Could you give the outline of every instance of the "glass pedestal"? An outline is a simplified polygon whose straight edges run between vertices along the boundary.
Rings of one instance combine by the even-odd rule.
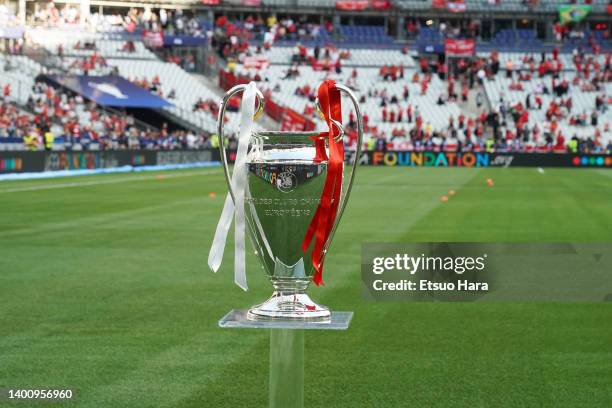
[[[247,319],[248,310],[232,310],[219,321],[219,326],[224,328],[270,329],[269,374],[269,408],[302,408],[304,404],[304,330],[347,330],[354,312],[331,312],[331,321],[327,322],[305,321],[272,320],[268,321],[262,320],[253,321]]]

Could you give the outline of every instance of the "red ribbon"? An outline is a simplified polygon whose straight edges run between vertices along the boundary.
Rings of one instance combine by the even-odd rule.
[[[334,138],[339,135],[340,130],[332,121],[342,124],[341,95],[333,80],[327,80],[321,84],[318,90],[318,97],[320,106],[328,126],[327,136],[324,132],[315,141],[316,154],[315,161],[323,161],[328,159],[325,150],[324,137],[328,136],[329,156],[327,174],[320,202],[303,240],[302,245],[303,252],[307,251],[314,236],[315,242],[311,257],[312,264],[315,269],[313,281],[317,286],[323,284],[322,274],[325,255],[323,251],[332,229],[337,215],[342,186],[344,155],[344,141],[335,142]]]

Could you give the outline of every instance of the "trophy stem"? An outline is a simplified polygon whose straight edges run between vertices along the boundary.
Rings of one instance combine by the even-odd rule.
[[[304,334],[303,330],[282,329],[272,329],[270,332],[270,349],[269,408],[302,408],[304,405]]]
[[[308,278],[298,279],[292,278],[274,277],[270,277],[270,280],[273,286],[275,291],[278,292],[289,295],[294,294],[304,293],[307,289],[312,279]]]

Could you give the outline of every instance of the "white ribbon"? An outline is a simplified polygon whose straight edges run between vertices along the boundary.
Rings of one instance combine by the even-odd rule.
[[[255,82],[250,82],[244,92],[242,97],[240,130],[238,141],[238,148],[231,180],[231,186],[234,196],[234,201],[228,191],[224,206],[216,231],[208,259],[208,265],[216,273],[220,267],[233,214],[235,218],[235,248],[234,275],[235,283],[244,290],[248,290],[245,265],[245,222],[244,203],[247,180],[247,156],[249,141],[253,129],[256,92]]]

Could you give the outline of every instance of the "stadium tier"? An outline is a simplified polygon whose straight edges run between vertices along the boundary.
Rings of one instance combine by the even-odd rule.
[[[10,90],[11,97],[21,104],[25,104],[27,101],[36,76],[45,72],[45,68],[38,63],[25,56],[19,55],[0,54],[0,85],[5,90]]]
[[[400,50],[388,50],[356,49],[348,48],[346,57],[342,59],[342,65],[346,67],[380,67],[386,65],[398,65],[402,64],[407,68],[416,66],[413,58]],[[276,46],[264,51],[263,55],[270,64],[279,65],[291,65],[293,56],[299,54],[299,49],[295,47],[288,47]],[[258,47],[252,46],[249,48],[250,54],[256,55]],[[315,52],[314,47],[310,47],[309,52],[309,56]]]
[[[107,58],[128,58],[133,60],[142,59],[154,60],[157,59],[156,55],[144,45],[142,41],[133,42],[133,48],[127,48],[125,40],[114,40],[112,35],[102,35],[81,30],[77,28],[71,29],[49,29],[38,27],[28,31],[28,35],[33,42],[42,46],[49,53],[66,57],[83,58],[90,57],[94,54]]]
[[[381,138],[388,140],[390,150],[406,144],[406,137],[414,127],[413,120],[409,120],[408,111],[422,122],[422,126],[445,136],[447,144],[456,146],[458,142],[465,144],[470,138],[460,132],[452,137],[449,124],[454,123],[455,128],[461,115],[477,123],[484,113],[504,113],[500,130],[505,136],[509,132],[516,137],[517,127],[525,126],[531,134],[522,140],[529,150],[548,143],[542,135],[546,133],[566,139],[576,136],[582,139],[593,137],[599,131],[600,142],[605,148],[612,139],[609,130],[611,117],[609,112],[596,105],[596,99],[612,95],[610,82],[604,82],[598,91],[591,86],[591,81],[582,72],[578,73],[573,55],[558,54],[559,73],[539,75],[536,69],[554,61],[553,55],[545,55],[545,63],[536,63],[543,56],[518,53],[501,53],[494,56],[502,68],[497,74],[489,74],[483,82],[483,88],[477,86],[467,92],[466,99],[449,96],[449,81],[440,79],[438,74],[432,75],[424,87],[423,80],[426,75],[417,68],[412,57],[399,51],[375,50],[333,50],[328,58],[333,60],[344,53],[339,73],[333,66],[326,70],[313,56],[322,52],[310,49],[303,57],[304,63],[299,63],[300,48],[277,48],[260,52],[268,58],[271,65],[258,71],[256,76],[262,88],[268,90],[276,102],[307,115],[311,120],[320,121],[313,108],[313,84],[330,78],[349,85],[357,94],[367,118],[366,140]],[[528,98],[530,104],[525,121],[521,123],[512,118],[511,111],[524,108]],[[590,57],[590,63],[600,67],[606,64],[604,56]],[[253,77],[253,70],[239,66],[237,73],[245,77]],[[451,85],[457,94],[461,85],[461,74]],[[555,91],[555,84],[567,82],[568,88],[561,92]],[[550,110],[558,105],[563,102],[559,115],[550,115]],[[480,53],[479,57],[491,65],[489,53]],[[385,75],[385,70],[394,67],[402,72]],[[593,126],[592,115],[601,116],[596,118],[597,126]],[[345,115],[351,108],[345,105]],[[484,99],[474,106],[477,98]],[[507,77],[510,69],[513,76]],[[572,106],[566,106],[569,99]]]
[[[482,37],[483,25],[472,20],[469,10],[524,11],[518,1],[486,2],[466,1],[466,18],[438,17],[425,21],[414,15],[399,16],[406,27],[356,22],[351,18],[328,16],[315,19],[267,14],[244,14],[238,19],[229,18],[222,7],[199,13],[146,8],[91,14],[83,26],[78,9],[48,5],[33,14],[24,39],[8,39],[1,57],[3,75],[0,80],[6,105],[31,117],[38,126],[5,126],[0,134],[39,140],[36,148],[43,149],[41,125],[55,135],[54,149],[63,149],[79,139],[82,129],[88,137],[104,139],[142,139],[140,145],[150,148],[180,145],[187,134],[198,134],[199,146],[205,146],[216,131],[216,117],[222,92],[234,83],[255,79],[275,106],[268,122],[274,127],[323,125],[313,106],[315,85],[327,78],[348,84],[358,96],[367,119],[365,148],[416,149],[425,147],[484,149],[492,139],[497,149],[541,150],[559,148],[575,138],[582,147],[604,152],[612,139],[610,102],[611,88],[609,26],[587,25],[555,23],[556,38],[542,38],[535,25],[530,29],[500,24],[487,42]],[[155,107],[146,101],[121,102],[123,89],[106,89],[116,95],[116,105],[107,105],[84,88],[97,85],[82,79],[76,88],[69,85],[76,78],[89,76],[104,78],[120,76],[166,101],[168,106]],[[261,4],[274,8],[287,6],[339,8],[338,2],[265,1]],[[388,13],[414,10],[432,2],[395,1]],[[232,101],[226,128],[231,135],[238,131],[237,101]],[[543,1],[530,3],[528,10],[556,11],[551,2]],[[113,126],[97,118],[112,118],[116,124],[126,114],[130,123]],[[592,15],[602,12],[603,2],[592,2]],[[86,143],[89,148],[112,147],[113,143]],[[65,102],[49,105],[49,91]],[[172,140],[158,143],[149,138],[165,134]],[[388,34],[398,28],[405,33]],[[57,114],[47,114],[51,107]]]
[[[409,122],[405,112],[411,104],[416,111],[415,117],[419,115],[426,119],[425,126],[429,123],[437,130],[445,129],[448,125],[450,116],[457,118],[461,112],[457,104],[448,104],[440,105],[436,103],[437,97],[445,92],[444,84],[436,77],[432,78],[426,95],[421,95],[421,84],[401,81],[381,82],[380,68],[355,68],[357,76],[353,78],[353,69],[347,68],[340,74],[332,74],[322,71],[316,71],[309,67],[300,67],[296,76],[283,79],[286,75],[287,67],[283,66],[271,66],[267,71],[262,73],[262,88],[272,91],[273,99],[282,105],[289,107],[298,112],[305,112],[312,104],[312,100],[308,94],[299,94],[307,85],[312,93],[315,90],[309,84],[315,84],[327,79],[334,79],[341,83],[349,84],[361,100],[363,112],[367,115],[370,133],[384,135],[390,140],[394,129],[402,129],[406,133],[413,126]],[[400,121],[384,121],[382,115],[385,110],[397,117],[400,110],[404,119]],[[386,109],[380,106],[383,99],[391,100],[394,96],[398,103],[389,102]],[[416,71],[407,69],[404,74],[406,79],[412,78]],[[405,101],[402,96],[405,86],[409,88],[410,97]],[[344,104],[344,110],[347,118],[352,108],[349,104]],[[312,114],[310,119],[317,119],[317,115]],[[386,92],[386,98],[382,97]]]

